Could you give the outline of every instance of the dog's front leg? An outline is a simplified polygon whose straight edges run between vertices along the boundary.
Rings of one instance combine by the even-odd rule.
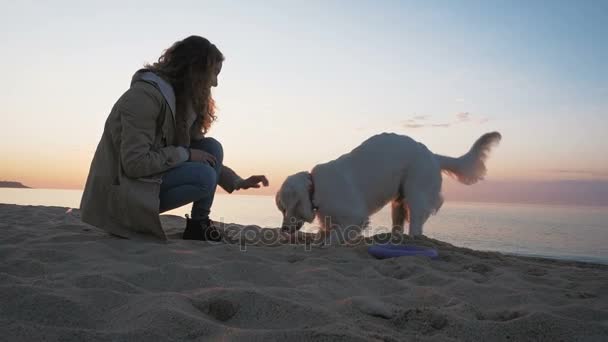
[[[357,222],[357,224],[352,224],[345,227],[339,230],[340,234],[335,240],[343,241],[344,245],[348,247],[359,246],[365,240],[362,233],[369,225],[369,216],[352,222]]]

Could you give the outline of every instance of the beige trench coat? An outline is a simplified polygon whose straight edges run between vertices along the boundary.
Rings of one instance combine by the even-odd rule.
[[[179,165],[187,160],[187,151],[183,148],[172,145],[175,139],[175,97],[169,84],[150,72],[140,70],[133,78],[130,88],[119,99],[113,107],[106,121],[103,133],[93,158],[80,205],[82,221],[103,229],[112,234],[127,238],[133,237],[139,234],[151,234],[163,240],[167,239],[159,219],[159,197],[161,178],[164,172]],[[224,165],[217,184],[230,193],[235,190],[237,182],[242,179],[232,170]]]

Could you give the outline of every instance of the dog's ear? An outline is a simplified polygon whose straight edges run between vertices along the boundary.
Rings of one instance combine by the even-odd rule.
[[[288,177],[277,193],[275,199],[278,209],[282,211],[284,219],[283,226],[287,225],[292,220],[312,222],[316,216],[314,212],[310,197],[310,189],[313,185],[307,172],[301,172]]]
[[[289,179],[289,182],[284,182],[276,193],[275,198],[275,202],[279,210],[283,211],[288,209],[294,206],[297,199],[296,187],[293,179]]]
[[[315,217],[315,213],[313,209],[312,204],[308,196],[308,192],[303,192],[302,196],[298,196],[298,201],[296,202],[296,206],[295,211],[300,218],[309,223],[313,221]]]
[[[299,217],[310,223],[315,219],[315,215],[312,203],[311,204],[310,192],[312,189],[312,183],[308,175],[301,175],[299,178],[299,182],[295,188],[296,206],[295,211]]]

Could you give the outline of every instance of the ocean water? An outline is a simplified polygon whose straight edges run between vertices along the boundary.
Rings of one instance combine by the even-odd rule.
[[[481,250],[496,251],[515,254],[584,261],[598,262],[608,264],[608,207],[580,207],[510,204],[446,202],[440,212],[429,219],[424,229],[425,235],[460,246]],[[254,224],[266,227],[278,227],[281,222],[281,216],[274,204],[274,198],[267,196],[228,195],[217,193],[212,213],[212,220],[244,224]],[[28,205],[60,206],[78,208],[82,190],[32,189],[16,189],[0,188],[0,203],[8,203]],[[390,226],[390,208],[384,208],[371,218],[370,233],[387,231]],[[189,212],[189,205],[167,213],[182,216]],[[314,229],[314,224],[304,228],[310,230]]]

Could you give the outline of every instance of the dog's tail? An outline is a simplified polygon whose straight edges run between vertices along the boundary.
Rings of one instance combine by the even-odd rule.
[[[435,156],[439,163],[442,170],[454,177],[459,181],[464,184],[470,185],[482,180],[486,172],[485,162],[489,154],[491,147],[496,144],[501,140],[501,134],[497,132],[491,132],[483,135],[475,142],[470,150],[464,155],[458,158],[453,158],[435,154]]]

